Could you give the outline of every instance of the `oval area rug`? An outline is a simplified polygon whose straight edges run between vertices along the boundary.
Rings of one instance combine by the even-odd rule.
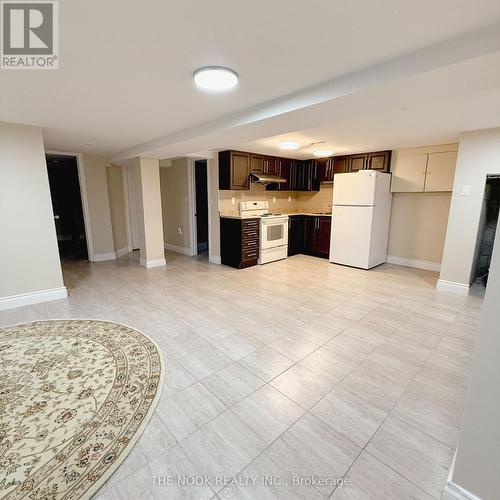
[[[71,319],[39,321],[0,329],[0,497],[17,498],[88,498],[99,489],[128,454],[152,415],[160,394],[164,372],[161,352],[152,340],[140,332],[129,327],[108,321]]]

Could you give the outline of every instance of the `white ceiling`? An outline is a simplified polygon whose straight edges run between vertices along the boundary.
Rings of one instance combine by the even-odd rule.
[[[60,69],[56,71],[0,71],[0,120],[41,126],[48,149],[92,152],[114,156],[123,150],[145,152],[149,147],[140,145],[161,137],[154,147],[165,156],[227,146],[226,142],[242,144],[254,139],[289,130],[290,125],[272,123],[272,113],[259,123],[224,139],[207,134],[207,130],[223,134],[232,124],[224,118],[249,111],[261,104],[384,62],[490,25],[500,20],[500,2],[496,0],[422,0],[415,2],[396,0],[338,0],[334,1],[314,0],[256,0],[244,3],[225,0],[206,2],[192,0],[139,2],[128,0],[87,0],[83,2],[60,2]],[[226,65],[238,71],[241,78],[240,87],[230,94],[216,95],[198,92],[191,83],[192,71],[198,67],[213,64]],[[303,133],[315,138],[318,134],[332,142],[338,150],[367,147],[369,132],[360,130],[354,120],[348,119],[344,126],[323,124],[320,129],[307,127]],[[187,134],[192,138],[184,146],[168,147]],[[384,129],[389,121],[400,117],[391,114],[379,127]],[[380,132],[389,138],[395,126]],[[368,137],[355,138],[358,130]],[[203,140],[194,140],[197,134],[204,136]]]

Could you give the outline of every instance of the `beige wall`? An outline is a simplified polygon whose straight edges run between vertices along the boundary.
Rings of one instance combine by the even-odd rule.
[[[106,174],[106,161],[105,157],[99,156],[83,155],[82,158],[84,170],[92,241],[92,251],[96,260],[114,259],[114,247],[110,208]]]
[[[500,173],[500,128],[470,132],[463,134],[460,141],[448,227],[446,238],[439,286],[446,286],[450,283],[458,285],[457,292],[461,287],[466,292],[471,280],[472,271],[483,198],[487,174]],[[462,195],[463,186],[470,186],[470,195],[466,196]]]
[[[394,193],[392,200],[391,218],[389,232],[388,255],[405,259],[425,261],[437,264],[441,263],[448,220],[451,197],[451,193]]]
[[[191,251],[191,237],[188,196],[188,169],[187,158],[176,159],[171,161],[171,166],[161,168],[160,171],[164,242],[166,247],[170,246],[171,249],[181,251],[189,254]],[[178,227],[182,228],[182,234],[179,234]]]
[[[139,158],[138,162],[140,166],[141,196],[141,208],[143,231],[142,238],[142,244],[140,250],[140,256],[141,264],[147,267],[165,264],[164,257],[164,246],[162,208],[161,197],[159,163],[158,159],[150,158]]]
[[[4,307],[1,299],[10,296],[35,292],[63,287],[63,281],[57,243],[42,134],[39,128],[4,123],[0,123],[0,308]]]
[[[106,169],[110,211],[112,227],[114,247],[115,252],[122,254],[128,250],[127,223],[125,213],[125,208],[123,182],[123,170],[121,166],[111,165]]]
[[[498,306],[500,299],[500,231],[497,230],[486,293],[482,311],[480,328],[460,436],[452,477],[453,483],[484,500],[498,498],[500,489],[500,428],[498,424],[500,411],[500,392],[498,386],[500,378],[500,338],[498,324]]]

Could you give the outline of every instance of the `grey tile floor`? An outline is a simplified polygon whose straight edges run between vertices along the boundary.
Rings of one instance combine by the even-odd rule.
[[[463,297],[435,291],[436,273],[389,265],[366,271],[333,265],[324,260],[301,255],[279,262],[240,271],[168,252],[166,268],[144,269],[138,265],[137,251],[114,262],[65,264],[63,272],[70,299],[0,312],[0,325],[50,318],[80,317],[112,320],[135,327],[154,338],[164,354],[166,375],[162,395],[154,416],[134,449],[96,496],[102,499],[150,498],[293,499],[440,498],[456,445],[483,300],[480,294]],[[336,487],[335,479],[343,479],[343,485]]]

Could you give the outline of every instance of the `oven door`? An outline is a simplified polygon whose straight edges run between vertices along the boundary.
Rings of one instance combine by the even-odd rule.
[[[288,245],[288,222],[287,218],[272,218],[268,219],[262,216],[261,221],[260,235],[261,241],[261,249],[267,249],[281,246]]]

